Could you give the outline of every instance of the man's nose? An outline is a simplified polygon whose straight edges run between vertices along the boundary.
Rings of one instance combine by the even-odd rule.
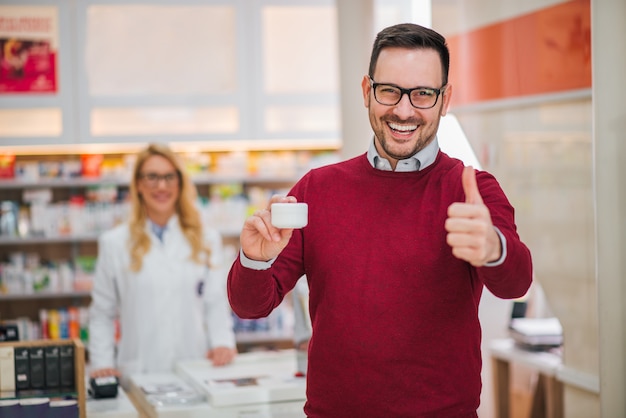
[[[394,113],[401,118],[406,118],[411,117],[414,113],[416,109],[411,103],[410,99],[408,94],[404,93],[401,98],[399,102],[395,105],[394,109]]]

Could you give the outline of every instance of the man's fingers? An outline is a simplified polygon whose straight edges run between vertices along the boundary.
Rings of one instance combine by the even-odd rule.
[[[266,209],[269,210],[267,211],[271,210],[271,205],[274,203],[293,203],[297,202],[297,200],[294,196],[274,195],[270,198]]]
[[[280,240],[279,234],[272,236],[272,231],[270,230],[271,224],[270,222],[269,211],[265,210],[261,210],[256,212],[244,222],[244,231],[246,226],[249,226],[250,229],[257,232],[263,236],[263,238],[269,241],[276,241]]]

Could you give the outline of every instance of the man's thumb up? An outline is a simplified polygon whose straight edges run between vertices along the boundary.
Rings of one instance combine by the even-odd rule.
[[[465,202],[472,204],[482,204],[483,202],[482,198],[478,189],[476,178],[475,169],[471,166],[467,166],[463,168],[462,177],[462,184],[465,195]]]

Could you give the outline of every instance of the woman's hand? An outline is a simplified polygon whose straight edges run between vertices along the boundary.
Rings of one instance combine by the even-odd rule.
[[[121,374],[117,369],[113,368],[104,368],[100,369],[94,370],[90,372],[90,377],[93,378],[105,377],[114,376],[119,377],[122,375]]]
[[[216,347],[213,349],[209,350],[207,354],[207,358],[211,360],[214,366],[222,366],[231,363],[234,359],[237,353],[236,349],[227,347]]]

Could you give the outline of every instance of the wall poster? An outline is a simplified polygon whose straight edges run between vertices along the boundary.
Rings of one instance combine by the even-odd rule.
[[[57,75],[58,71],[58,12],[56,7],[50,6],[0,6],[0,94],[43,93],[56,93],[58,89]]]

